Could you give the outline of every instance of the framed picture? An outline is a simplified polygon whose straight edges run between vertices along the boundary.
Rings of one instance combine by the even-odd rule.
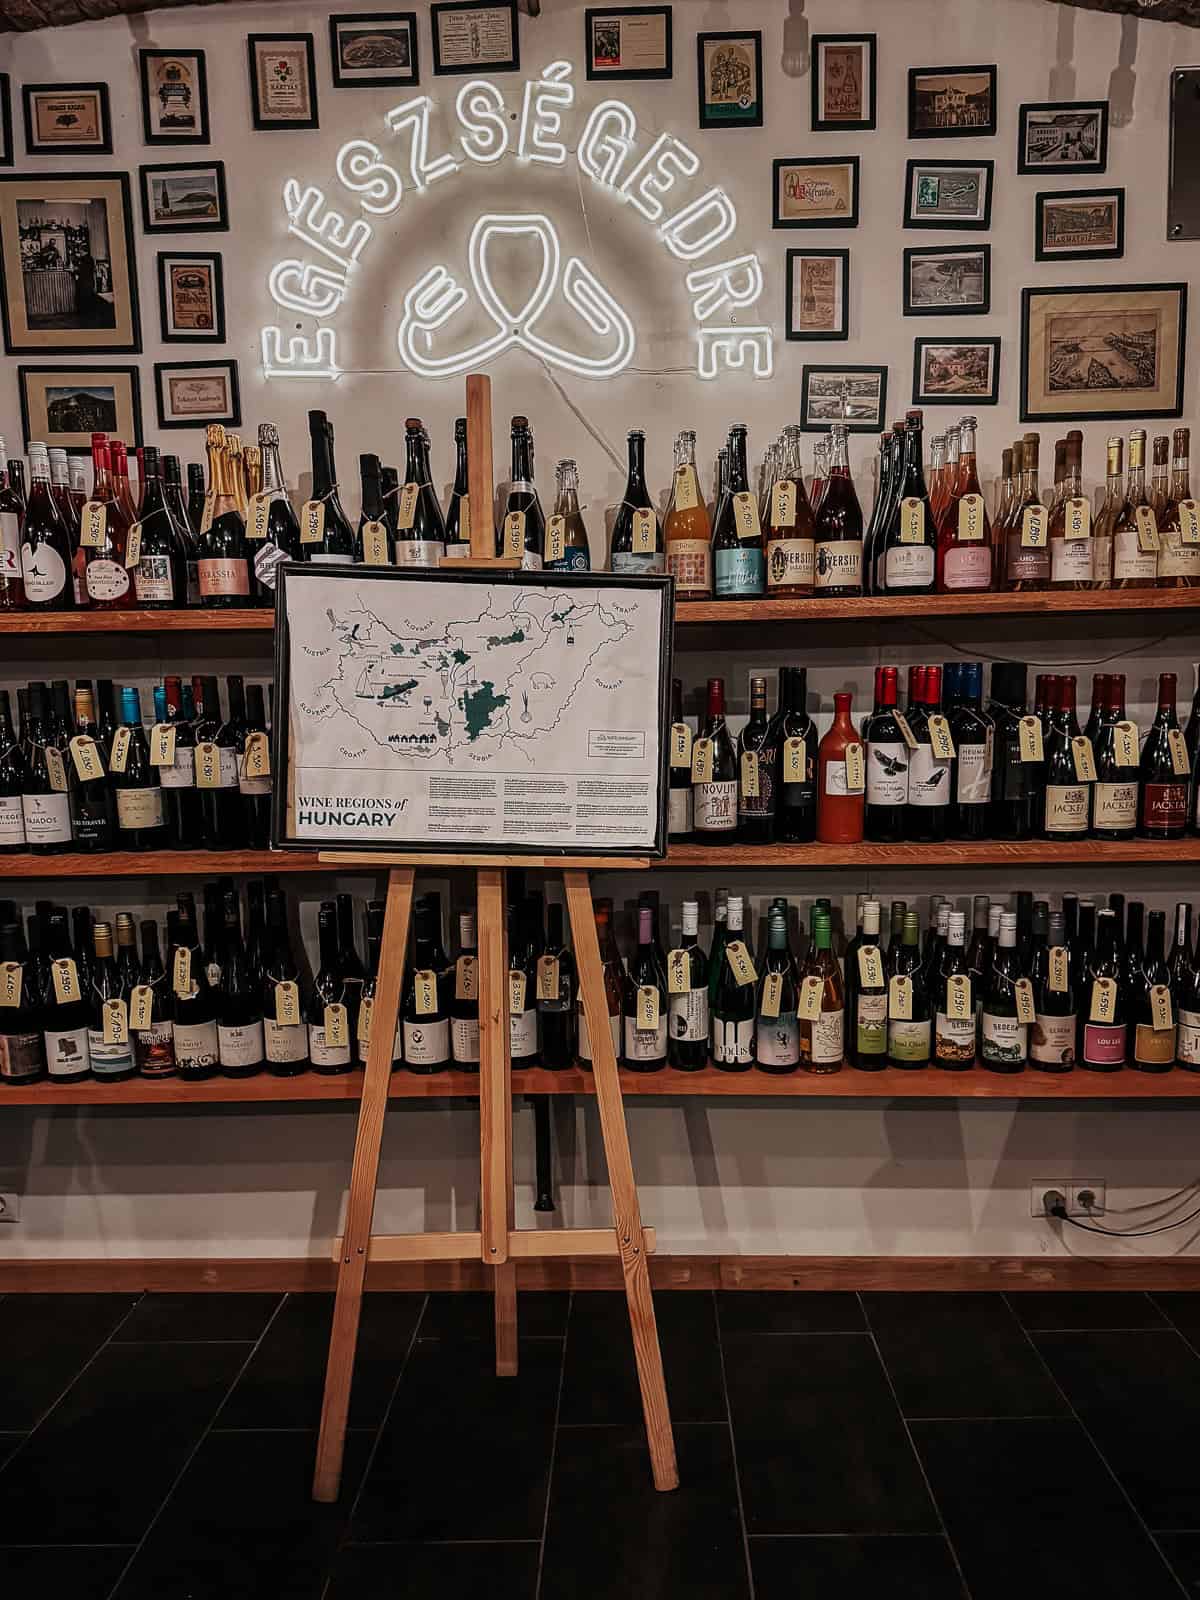
[[[763,121],[762,31],[700,32],[697,37],[699,128],[762,127]]]
[[[164,342],[189,343],[224,343],[225,335],[222,256],[215,252],[159,252],[156,259],[159,297],[161,338]]]
[[[471,0],[447,0],[430,5],[434,72],[439,75],[464,74],[486,68],[491,71],[518,71],[520,67],[519,33],[516,0],[498,0],[494,3],[478,4]]]
[[[793,249],[787,251],[786,286],[786,337],[790,340],[846,340],[848,336],[849,249],[813,250]]]
[[[0,73],[0,166],[12,166],[14,162],[10,79],[8,73]]]
[[[904,250],[903,310],[905,315],[982,315],[990,311],[990,243],[975,245],[928,247],[909,247]]]
[[[416,13],[411,12],[391,12],[336,15],[330,17],[330,49],[334,87],[393,87],[419,84],[419,67]]]
[[[1125,189],[1119,187],[1105,190],[1041,192],[1036,195],[1036,225],[1035,258],[1040,261],[1064,258],[1083,259],[1120,258],[1124,252],[1124,221]]]
[[[1047,172],[1074,173],[1103,173],[1107,167],[1108,101],[1092,102],[1023,103],[1019,108],[1018,131],[1018,174]]]
[[[876,59],[877,35],[872,34],[819,34],[812,37],[812,126],[814,130],[870,130],[876,128]]]
[[[1041,287],[1022,290],[1021,420],[1110,420],[1180,416],[1183,406],[1187,287],[1184,283]]]
[[[840,158],[778,158],[773,161],[773,228],[829,227],[856,227],[858,223],[860,157],[849,156]]]
[[[994,136],[997,130],[997,69],[994,65],[910,68],[908,76],[908,135],[909,139]]]
[[[885,425],[887,389],[887,366],[861,365],[824,366],[805,365],[802,372],[801,426],[804,431],[827,431],[834,422],[843,422],[850,432],[879,433]]]
[[[107,83],[23,84],[23,93],[26,151],[27,155],[110,155],[113,149]]]
[[[142,349],[128,174],[115,172],[83,172],[39,175],[0,173],[0,295],[6,351],[10,354],[139,354]]]
[[[947,340],[917,337],[914,342],[913,405],[952,404],[995,405],[998,400],[998,385],[1001,341],[999,337]]]
[[[160,429],[178,429],[205,426],[214,422],[236,427],[241,420],[237,361],[227,359],[186,363],[155,363],[154,369],[158,422]]]
[[[247,42],[250,74],[253,127],[260,131],[287,129],[315,129],[319,126],[313,36],[309,34],[268,33],[248,35]]]
[[[994,162],[990,160],[967,162],[942,162],[911,159],[907,161],[904,226],[944,229],[963,229],[986,230],[990,225]]]
[[[195,232],[228,231],[229,222],[223,161],[145,165],[139,168],[142,194],[143,227],[145,232]]]
[[[585,59],[587,79],[669,79],[673,73],[672,11],[670,5],[591,8],[585,9]]]
[[[144,141],[147,145],[201,145],[210,142],[205,57],[204,50],[174,51],[142,48],[139,53]]]
[[[102,431],[132,443],[143,438],[138,368],[134,366],[97,367],[56,365],[48,366],[20,366],[17,370],[23,431],[26,444],[32,439],[79,454],[90,453],[92,432]]]

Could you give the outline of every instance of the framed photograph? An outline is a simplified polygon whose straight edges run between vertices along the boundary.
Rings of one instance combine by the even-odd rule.
[[[416,13],[411,12],[391,12],[336,15],[330,17],[330,49],[334,87],[399,87],[419,84],[419,68]]]
[[[224,343],[225,335],[222,256],[215,252],[159,252],[156,258],[159,296],[161,337],[164,342],[189,343]]]
[[[1124,252],[1124,222],[1125,188],[1119,187],[1105,190],[1041,192],[1036,195],[1036,225],[1035,258],[1040,261],[1064,258],[1083,259],[1120,258]]]
[[[839,158],[778,158],[773,161],[773,228],[829,227],[856,227],[859,219],[859,181],[860,159],[857,155]]]
[[[23,84],[23,93],[26,151],[27,155],[111,155],[113,150],[107,83]]]
[[[762,127],[763,121],[762,31],[699,33],[697,37],[699,128]]]
[[[991,159],[972,162],[942,162],[911,159],[907,162],[904,227],[987,230],[990,223],[994,163]]]
[[[520,67],[519,31],[516,0],[499,0],[495,3],[479,4],[471,0],[447,0],[430,6],[434,72],[438,75],[466,74],[482,69],[493,71],[518,71]]]
[[[6,351],[10,354],[139,354],[142,349],[128,174],[115,172],[34,175],[0,172],[0,298]]]
[[[802,373],[801,417],[800,427],[805,431],[826,432],[834,422],[843,422],[850,432],[877,433],[885,427],[888,367],[871,365],[820,366],[804,365]]]
[[[192,232],[229,231],[229,222],[223,161],[200,163],[181,163],[146,165],[139,168],[142,194],[143,227],[145,232]]]
[[[212,422],[236,427],[241,421],[240,398],[237,361],[228,359],[187,363],[154,363],[154,374],[159,428],[176,429],[206,426]]]
[[[787,251],[786,287],[786,337],[790,340],[846,340],[848,336],[849,249],[812,250],[794,249]]]
[[[904,250],[903,310],[905,315],[982,315],[990,311],[990,244],[934,247],[909,247]]]
[[[812,37],[811,75],[812,79],[812,126],[814,130],[873,130],[876,126],[876,34],[819,34]]]
[[[142,48],[139,52],[144,141],[148,145],[200,145],[210,143],[205,56],[204,50],[174,51]]]
[[[131,366],[101,367],[55,365],[49,366],[19,366],[17,372],[23,430],[26,446],[32,438],[77,454],[90,454],[92,432],[103,431],[132,443],[142,438],[142,422],[138,368]]]
[[[1047,172],[1074,173],[1102,173],[1107,169],[1108,101],[1025,103],[1019,106],[1018,131],[1018,174]]]
[[[908,78],[908,135],[909,139],[994,136],[997,130],[997,67],[992,65],[910,68]]]
[[[0,166],[12,166],[14,162],[11,98],[11,85],[8,73],[0,73]]]
[[[913,405],[954,404],[993,405],[997,403],[1001,339],[997,337],[946,340],[918,337],[914,343]]]
[[[593,8],[585,9],[585,59],[587,79],[670,79],[673,73],[672,11],[670,5]]]
[[[309,34],[268,33],[248,35],[247,42],[250,74],[253,127],[260,131],[288,129],[315,129],[319,126],[313,36]]]
[[[1021,420],[1112,420],[1180,416],[1183,406],[1187,287],[1184,283],[1041,287],[1022,290]]]

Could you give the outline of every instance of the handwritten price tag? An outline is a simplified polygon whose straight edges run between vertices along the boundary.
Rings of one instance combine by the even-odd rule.
[[[895,975],[890,979],[888,991],[888,1006],[889,1016],[895,1020],[912,1020],[913,987],[911,977],[907,975]]]
[[[1031,1024],[1035,1022],[1035,1007],[1032,983],[1029,978],[1020,978],[1014,985],[1014,997],[1016,1004],[1018,1022],[1025,1024]]]
[[[745,943],[741,940],[733,940],[726,945],[726,957],[731,971],[738,986],[744,986],[757,982],[757,973]]]
[[[699,503],[698,481],[693,467],[685,465],[677,468],[674,475],[674,501],[675,509],[680,511],[695,508]]]
[[[797,496],[795,483],[789,479],[784,479],[772,486],[770,520],[773,528],[790,528],[795,526],[797,511]]]
[[[176,725],[172,723],[158,723],[152,727],[150,741],[150,764],[157,767],[174,766],[177,732]]]
[[[1020,761],[1025,762],[1040,762],[1044,760],[1042,721],[1035,715],[1027,715],[1020,719],[1018,727]]]
[[[174,994],[187,997],[192,993],[191,951],[189,947],[179,945],[175,950],[172,967],[172,982]]]
[[[1180,532],[1181,543],[1189,545],[1200,544],[1200,508],[1195,500],[1187,499],[1179,502]]]
[[[1154,509],[1148,505],[1139,505],[1135,510],[1135,518],[1139,551],[1145,554],[1158,552],[1162,547]]]
[[[924,501],[915,497],[907,497],[901,501],[899,538],[901,543],[923,543],[925,530]]]
[[[358,1015],[356,1034],[358,1042],[364,1051],[369,1048],[370,1043],[374,1004],[374,997],[366,997],[361,1000]]]
[[[864,749],[861,743],[851,743],[845,747],[846,787],[848,794],[862,794],[865,790],[865,764]]]
[[[1072,497],[1065,502],[1065,537],[1069,540],[1079,540],[1091,537],[1091,501],[1085,497]]]
[[[757,498],[748,491],[741,491],[733,495],[735,527],[739,540],[758,539],[761,534]]]
[[[1059,946],[1050,948],[1048,969],[1049,989],[1056,993],[1066,993],[1068,988],[1069,953],[1066,947]]]
[[[636,1005],[636,1028],[642,1031],[658,1031],[660,1017],[659,994],[655,985],[643,985],[638,987]]]
[[[333,1003],[325,1006],[323,1012],[323,1024],[326,1046],[333,1048],[340,1048],[349,1044],[349,1027],[347,1007],[341,1003]]]
[[[301,512],[301,544],[314,544],[323,542],[325,522],[325,506],[323,501],[308,500],[303,504]]]
[[[435,1015],[438,1008],[437,979],[435,971],[425,969],[414,972],[414,1000],[416,1014],[420,1016]]]
[[[858,947],[857,957],[861,987],[868,989],[881,989],[884,981],[884,972],[881,952],[878,946],[866,945]]]
[[[961,496],[958,507],[958,538],[960,542],[978,542],[983,540],[985,535],[985,517],[983,495],[975,493]]]
[[[102,1030],[104,1042],[108,1044],[122,1044],[128,1042],[128,1014],[125,1000],[117,998],[105,1000],[102,1006]]]
[[[806,741],[801,737],[790,737],[784,741],[782,777],[785,783],[802,783],[808,780],[808,755]]]
[[[504,554],[508,557],[524,557],[526,513],[519,510],[507,513],[504,519]]]
[[[213,789],[220,787],[220,755],[218,746],[209,740],[197,744],[195,751],[195,783],[198,788]]]
[[[972,981],[967,974],[956,974],[949,977],[946,984],[946,1015],[953,1020],[964,1020],[973,1016]]]
[[[77,968],[74,960],[68,957],[56,958],[52,963],[52,979],[56,1002],[61,1005],[78,1001],[81,997]]]
[[[23,969],[21,963],[9,961],[0,964],[0,1007],[16,1008],[20,1005],[23,983]]]
[[[117,729],[113,737],[110,753],[110,769],[114,772],[123,774],[126,770],[132,739],[132,729],[126,725]]]
[[[70,740],[69,749],[75,769],[81,781],[87,782],[103,779],[105,772],[102,753],[92,736],[78,735]]]
[[[299,988],[297,982],[289,980],[275,983],[275,1020],[277,1025],[283,1027],[299,1025],[301,1021]]]
[[[1089,1020],[1094,1023],[1106,1024],[1112,1022],[1115,1016],[1118,987],[1116,981],[1111,978],[1098,978],[1093,980],[1090,1001]]]
[[[1174,1019],[1171,995],[1169,987],[1165,985],[1153,985],[1150,990],[1150,1001],[1153,1031],[1165,1031],[1174,1027]]]
[[[538,958],[536,973],[536,989],[537,999],[545,1001],[557,1001],[559,994],[560,972],[558,957],[552,955],[544,955]]]
[[[816,973],[805,977],[801,982],[797,1010],[800,1017],[814,1023],[820,1017],[824,990],[824,978]]]
[[[1073,762],[1076,776],[1080,782],[1092,782],[1097,777],[1091,741],[1086,735],[1079,735],[1072,738],[1071,742]]]
[[[669,952],[667,962],[668,993],[673,994],[686,994],[689,990],[690,962],[687,949],[675,948]]]
[[[635,553],[650,554],[655,552],[657,540],[657,524],[653,510],[641,508],[633,511],[632,540],[632,548]]]
[[[62,751],[54,746],[45,746],[45,753],[48,778],[52,791],[56,793],[66,793],[68,788],[66,768]]]
[[[915,750],[918,745],[918,741],[905,715],[899,711],[893,708],[891,713],[905,743],[909,748]]]
[[[670,766],[679,769],[690,769],[692,762],[693,735],[690,726],[685,723],[673,723],[671,729]]]
[[[399,530],[411,530],[414,526],[416,509],[419,493],[419,484],[410,482],[403,485],[398,500],[397,525]]]
[[[1135,767],[1139,765],[1139,730],[1137,724],[1129,720],[1117,722],[1114,727],[1114,754],[1116,766]]]
[[[362,533],[364,564],[371,566],[390,566],[388,547],[388,533],[385,523],[373,520],[364,523]]]
[[[455,995],[458,1000],[478,1000],[478,959],[472,955],[462,955],[456,960],[455,983]]]
[[[760,1015],[773,1020],[779,1017],[783,986],[783,974],[776,972],[770,972],[764,978],[759,1007]]]
[[[106,528],[107,508],[103,502],[88,500],[81,509],[81,522],[80,543],[87,547],[96,548],[103,547],[106,541]]]
[[[129,1002],[130,1025],[137,1031],[147,1030],[151,1024],[153,1013],[153,988],[149,985],[137,985],[131,990]]]
[[[547,563],[556,562],[563,559],[565,551],[565,517],[559,514],[554,514],[548,520],[546,530],[544,558]]]
[[[1168,730],[1168,743],[1171,757],[1173,773],[1177,776],[1188,776],[1190,772],[1190,763],[1183,732],[1177,728]]]
[[[125,559],[124,565],[128,569],[132,569],[139,565],[141,557],[142,531],[142,525],[140,521],[130,527],[127,536]]]
[[[713,744],[710,738],[699,738],[694,741],[692,749],[692,783],[708,783],[712,781],[713,763]]]
[[[1025,508],[1022,516],[1021,539],[1021,547],[1031,549],[1041,549],[1046,547],[1048,534],[1048,518],[1044,506],[1030,506]]]
[[[935,715],[928,718],[928,726],[932,753],[935,760],[953,760],[955,753],[955,749],[948,721],[944,715]]]
[[[273,497],[272,492],[260,492],[251,497],[248,505],[246,524],[246,537],[252,540],[260,541],[265,539],[268,531],[270,508]]]
[[[510,1015],[521,1016],[525,1011],[526,985],[526,977],[523,971],[510,971],[508,975],[509,991],[509,1003]]]
[[[271,772],[269,742],[267,734],[263,731],[257,731],[247,735],[244,751],[243,766],[243,776],[249,779],[269,777]]]
[[[743,797],[756,800],[760,795],[759,768],[759,758],[756,752],[749,750],[742,752],[740,765],[741,789]]]

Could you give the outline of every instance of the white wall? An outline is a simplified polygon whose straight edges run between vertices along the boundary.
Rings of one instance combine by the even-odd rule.
[[[498,471],[503,471],[507,415],[523,410],[535,421],[542,488],[558,455],[578,456],[594,538],[621,491],[624,429],[645,425],[652,482],[665,482],[674,430],[695,425],[708,461],[732,418],[748,421],[756,450],[797,412],[803,361],[889,362],[891,415],[909,404],[914,335],[993,333],[1004,338],[999,407],[980,411],[981,461],[989,478],[1017,424],[1020,288],[1032,284],[1196,279],[1196,245],[1164,245],[1168,69],[1200,58],[1200,36],[1185,27],[1129,22],[1033,0],[915,0],[716,4],[675,0],[675,81],[613,86],[651,132],[675,131],[700,152],[708,181],[726,183],[740,210],[739,247],[759,251],[768,275],[764,317],[780,332],[775,382],[697,381],[681,274],[651,232],[563,173],[473,169],[404,202],[339,322],[349,373],[335,386],[263,382],[258,369],[258,327],[275,319],[264,283],[267,267],[287,250],[279,191],[289,174],[334,187],[332,158],[345,139],[373,132],[396,95],[330,86],[325,7],[235,6],[164,13],[0,40],[0,68],[20,82],[107,78],[112,87],[116,155],[89,165],[127,168],[188,153],[143,148],[135,76],[139,45],[207,48],[214,155],[227,163],[233,231],[185,240],[138,237],[146,438],[198,458],[199,435],[155,435],[151,363],[190,358],[190,348],[159,345],[154,253],[171,244],[224,252],[230,353],[240,361],[245,425],[278,420],[293,482],[306,482],[304,409],[324,404],[336,421],[344,479],[359,448],[397,456],[403,415],[419,412],[435,438],[435,477],[445,483],[460,384],[418,384],[398,370],[393,331],[404,289],[435,259],[454,259],[477,212],[540,205],[628,303],[640,330],[638,369],[610,382],[553,381],[521,353],[495,366]],[[1061,1252],[1029,1215],[1030,1181],[1073,1176],[1107,1179],[1112,1205],[1135,1205],[1193,1176],[1191,1109],[1093,1106],[655,1100],[632,1103],[629,1116],[646,1217],[660,1228],[661,1249],[679,1252],[973,1254]],[[354,1119],[348,1108],[231,1109],[9,1112],[0,1120],[0,1189],[24,1192],[23,1222],[0,1230],[3,1256],[325,1254],[348,1169]],[[1136,713],[1145,718],[1157,671],[1176,668],[1188,693],[1192,642],[1185,631],[1133,619],[1093,637],[1086,621],[1056,621],[1052,637],[1010,619],[869,631],[809,627],[790,637],[741,638],[721,655],[736,712],[745,710],[747,672],[803,660],[822,708],[846,684],[862,708],[874,662],[1006,655],[1080,670],[1085,693],[1092,666],[1121,655]],[[1034,192],[1072,183],[1015,176],[1018,101],[1113,96],[1108,182],[1127,186],[1126,259],[1076,267],[1033,263]],[[901,249],[942,237],[898,228],[907,155],[994,157],[992,315],[963,321],[901,318]],[[470,1105],[399,1104],[389,1120],[378,1223],[385,1229],[468,1226],[476,1209],[477,1116]],[[867,886],[885,897],[1031,888],[1039,893],[1128,891],[1163,906],[1196,893],[1195,873],[1072,871],[749,875],[739,880],[759,909],[771,894],[850,896]],[[856,135],[810,134],[804,24],[816,32],[871,28],[879,33],[879,131]],[[39,644],[40,675],[103,674],[146,686],[166,669],[269,672],[265,639],[207,640]],[[243,36],[288,27],[315,33],[322,128],[317,132],[251,132]],[[764,29],[767,120],[763,131],[697,132],[694,32],[745,25]],[[996,139],[906,144],[907,66],[997,61],[1001,115]],[[862,153],[862,221],[857,231],[774,233],[769,225],[772,156]],[[812,346],[782,341],[784,250],[803,244],[849,246],[852,275],[849,343]],[[565,1221],[604,1216],[604,1168],[594,1116],[557,1107]],[[560,56],[576,62],[577,106],[583,113],[607,91],[582,77],[582,4],[549,0],[539,21],[522,18],[522,55],[530,76]],[[176,884],[21,884],[20,897],[162,908]],[[532,1129],[522,1108],[516,1132],[522,1221],[532,1220]],[[460,80],[432,77],[425,7],[421,7],[423,85],[441,108],[451,104]],[[716,665],[712,655],[681,638],[678,670],[693,690]],[[34,671],[26,646],[0,642],[0,683],[12,684]],[[20,436],[13,362],[0,385],[0,432]],[[1109,424],[1085,425],[1085,477],[1094,485]],[[670,872],[654,879],[672,908],[703,879]],[[1096,1254],[1176,1247],[1170,1238],[1125,1247],[1091,1239]],[[865,495],[870,440],[857,436],[851,448]],[[639,885],[628,875],[602,885],[627,907]],[[499,79],[516,109],[526,74]],[[68,169],[72,161],[40,159],[17,168]],[[957,414],[930,409],[933,429]]]

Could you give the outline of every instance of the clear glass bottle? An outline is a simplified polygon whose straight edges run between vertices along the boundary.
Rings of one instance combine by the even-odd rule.
[[[1133,429],[1129,437],[1127,478],[1124,501],[1113,522],[1113,587],[1120,589],[1143,589],[1157,586],[1158,556],[1149,530],[1156,525],[1145,482],[1145,453],[1146,433],[1144,429]]]
[[[842,976],[832,945],[830,918],[824,911],[816,911],[812,920],[812,942],[801,970],[801,991],[809,978],[821,979],[820,1011],[814,1018],[800,1015],[800,1059],[805,1070],[814,1073],[828,1074],[840,1071],[844,1055],[845,1035],[845,996]]]
[[[978,477],[976,450],[976,418],[964,416],[959,425],[960,452],[957,482],[945,500],[937,522],[937,588],[939,592],[984,592],[992,587],[992,526]]]
[[[695,460],[696,434],[690,430],[683,430],[676,436],[674,448],[675,461],[670,502],[664,524],[666,571],[675,578],[676,602],[711,600],[713,592],[711,538],[711,521],[700,489]]]
[[[1124,504],[1123,441],[1120,436],[1110,436],[1106,445],[1106,475],[1105,492],[1099,509],[1093,521],[1092,540],[1092,589],[1106,589],[1113,586],[1113,530],[1115,521]]]
[[[1190,430],[1185,426],[1174,430],[1172,447],[1171,480],[1164,504],[1157,515],[1160,541],[1157,570],[1158,586],[1166,588],[1188,588],[1200,586],[1200,514],[1190,491]]]
[[[1049,521],[1048,539],[1051,565],[1049,588],[1059,590],[1083,590],[1092,588],[1094,567],[1091,526],[1091,502],[1084,494],[1082,484],[1082,431],[1075,429],[1068,432],[1064,445],[1064,472],[1060,493],[1054,504]]]
[[[1005,588],[1012,591],[1033,592],[1047,589],[1050,575],[1050,560],[1048,546],[1048,517],[1039,492],[1038,483],[1040,441],[1037,435],[1029,433],[1021,440],[1021,488],[1005,533]]]
[[[585,572],[590,570],[590,551],[587,531],[580,508],[578,467],[575,459],[563,458],[556,465],[556,498],[553,512],[547,525],[547,543],[544,564],[547,570],[563,572]]]

